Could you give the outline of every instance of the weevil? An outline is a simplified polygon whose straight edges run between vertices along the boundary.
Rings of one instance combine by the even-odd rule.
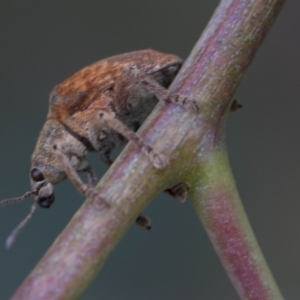
[[[31,169],[30,174],[31,190],[20,197],[0,201],[0,207],[9,204],[19,202],[34,195],[35,200],[30,213],[7,239],[7,247],[11,246],[19,232],[29,220],[38,206],[48,208],[54,203],[54,186],[68,177],[79,191],[88,198],[105,203],[98,191],[94,189],[97,179],[91,167],[85,159],[89,151],[98,152],[103,161],[110,165],[113,161],[110,155],[112,149],[123,144],[128,140],[134,142],[149,158],[156,168],[165,168],[168,163],[167,158],[162,154],[155,151],[150,145],[146,145],[140,137],[135,133],[142,123],[152,110],[158,101],[166,103],[176,103],[189,109],[198,110],[196,102],[178,94],[170,93],[167,89],[180,69],[183,61],[175,55],[163,53],[148,49],[123,54],[104,59],[84,68],[55,87],[50,95],[47,119],[41,131],[31,159]],[[150,227],[147,217],[140,216],[137,221],[138,224],[145,224],[146,229]],[[88,175],[88,184],[83,183],[77,173],[84,172]],[[171,190],[167,190],[170,194],[174,194]]]

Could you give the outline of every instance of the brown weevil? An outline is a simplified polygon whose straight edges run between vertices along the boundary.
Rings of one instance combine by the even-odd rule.
[[[167,103],[177,103],[189,109],[199,110],[196,102],[178,94],[170,93],[167,89],[180,69],[183,61],[177,56],[158,52],[150,49],[118,55],[102,60],[84,68],[55,87],[50,95],[47,119],[41,131],[31,159],[31,166],[30,177],[32,189],[21,197],[4,200],[0,202],[0,207],[9,204],[19,202],[34,195],[35,200],[30,213],[8,238],[6,242],[7,248],[12,245],[20,231],[30,219],[37,207],[49,208],[54,203],[54,186],[68,177],[80,192],[88,198],[101,202],[105,205],[105,201],[94,187],[97,180],[95,174],[85,158],[89,151],[97,151],[102,159],[110,165],[113,161],[110,156],[111,150],[115,147],[124,144],[126,140],[134,142],[149,158],[156,168],[165,168],[168,164],[167,158],[162,153],[157,153],[138,136],[135,132],[155,106],[158,100]],[[88,176],[88,184],[83,183],[76,172],[85,172]],[[138,223],[145,223],[146,218],[140,217]],[[149,221],[146,226],[150,228]]]

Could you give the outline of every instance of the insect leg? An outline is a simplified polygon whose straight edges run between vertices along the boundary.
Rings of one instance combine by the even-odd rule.
[[[176,185],[171,188],[165,190],[166,194],[167,193],[178,200],[181,203],[185,202],[188,194],[188,190],[189,188],[187,184],[183,182],[180,183]],[[140,215],[136,220],[136,224],[143,229],[150,230],[151,228],[151,220],[150,218],[146,216]]]
[[[83,166],[77,170],[77,172],[81,172],[86,173],[87,177],[88,185],[92,186],[93,187],[97,184],[98,180],[96,174],[89,164],[85,161]]]
[[[128,140],[133,142],[149,157],[153,164],[156,168],[163,168],[167,167],[168,163],[168,161],[166,157],[162,154],[156,153],[153,149],[153,148],[148,145],[146,145],[142,139],[133,131],[129,128],[123,123],[114,116],[104,111],[103,111],[98,114],[101,123],[102,123],[106,126],[107,126],[116,131],[126,138]]]
[[[79,192],[89,199],[90,199],[98,203],[102,206],[109,206],[107,202],[106,202],[104,198],[97,190],[90,186],[82,182],[82,181],[75,170],[70,163],[68,158],[67,156],[63,151],[63,147],[60,143],[56,143],[53,147],[53,149],[55,153],[60,161],[63,169],[69,179],[73,184]]]
[[[194,99],[190,99],[189,97],[176,93],[171,93],[157,82],[149,76],[141,72],[139,72],[137,76],[139,80],[144,86],[147,90],[156,96],[158,100],[162,101],[167,104],[172,103],[181,105],[186,108],[186,109],[195,111],[199,111],[199,107]]]
[[[107,149],[106,149],[103,151],[99,152],[99,155],[103,162],[110,166],[111,165],[112,165],[114,161],[111,157],[110,155],[111,153],[111,149],[109,148]]]

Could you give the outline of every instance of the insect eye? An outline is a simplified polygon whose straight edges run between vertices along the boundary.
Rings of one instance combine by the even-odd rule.
[[[38,168],[34,168],[32,169],[30,174],[32,179],[37,182],[43,181],[44,179],[44,177],[41,171]]]

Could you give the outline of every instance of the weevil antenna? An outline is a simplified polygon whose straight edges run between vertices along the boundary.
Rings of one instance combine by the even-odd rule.
[[[6,247],[7,249],[11,248],[14,243],[15,242],[17,237],[21,231],[30,220],[35,212],[38,206],[37,202],[34,202],[34,203],[31,208],[30,212],[25,218],[13,231],[8,237],[6,240]]]
[[[7,199],[0,201],[0,208],[1,208],[6,205],[18,203],[23,201],[24,200],[29,198],[37,194],[37,191],[29,191],[27,192],[23,195],[24,196],[13,198]]]

